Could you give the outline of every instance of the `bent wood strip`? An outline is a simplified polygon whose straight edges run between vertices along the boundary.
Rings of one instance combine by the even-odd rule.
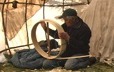
[[[67,57],[61,57],[55,58],[60,60],[63,59],[70,59],[79,58],[90,57],[95,57],[91,55],[81,55],[83,56],[79,56]]]
[[[50,56],[52,55],[49,56],[46,52],[45,53],[39,45],[37,41],[36,35],[36,31],[37,27],[39,24],[39,23],[43,21],[48,22],[54,26],[55,26],[59,33],[60,32],[64,32],[63,28],[57,23],[56,22],[49,19],[44,19],[40,21],[33,26],[31,33],[32,40],[35,47],[35,48],[40,55],[48,59],[54,59],[58,57],[65,51],[66,47],[66,41],[62,39],[61,40],[61,44],[59,53],[55,56]]]

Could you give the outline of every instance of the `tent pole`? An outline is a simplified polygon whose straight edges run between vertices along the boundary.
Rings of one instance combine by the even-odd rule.
[[[87,4],[90,4],[90,2],[91,1],[87,0]]]
[[[22,47],[29,46],[27,45],[20,45],[22,46],[10,47],[9,49],[5,49],[1,51],[0,52],[1,53],[10,49],[10,50],[13,49]],[[33,43],[32,43],[28,45],[33,45]]]
[[[26,0],[25,9],[25,19],[26,27],[27,39],[27,44],[29,49],[30,49],[29,42],[29,37],[28,32],[27,19],[27,0]]]
[[[66,0],[63,0],[63,12],[64,10],[64,1]]]
[[[7,46],[9,50],[10,56],[12,56],[11,50],[10,50],[9,46],[6,35],[6,28],[4,22],[4,9],[6,0],[4,0],[4,3],[2,7],[2,19],[3,27],[5,38],[5,43]]]
[[[47,1],[44,0],[43,5],[43,19],[45,19],[45,2]],[[45,31],[45,37],[47,41],[47,36]]]

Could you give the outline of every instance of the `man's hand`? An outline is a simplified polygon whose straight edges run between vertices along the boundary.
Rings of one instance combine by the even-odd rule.
[[[58,34],[61,39],[65,39],[63,40],[69,41],[70,37],[67,32],[62,32],[58,33]]]
[[[40,22],[42,27],[43,27],[44,30],[46,30],[47,26],[46,28],[46,24],[43,20],[42,22]]]

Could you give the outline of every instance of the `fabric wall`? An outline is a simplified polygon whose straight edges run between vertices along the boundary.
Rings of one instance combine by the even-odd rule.
[[[95,55],[96,57],[100,57],[100,61],[102,62],[106,62],[111,63],[112,61],[113,59],[114,61],[114,20],[113,22],[114,18],[114,0],[92,0],[92,1],[88,7],[82,14],[81,16],[85,22],[89,25],[92,31],[92,36],[90,44],[91,48],[91,53]]]
[[[6,34],[8,39],[10,40],[15,37],[15,36],[22,27],[24,23],[25,23],[27,19],[31,18],[36,12],[37,11],[41,8],[40,7],[39,5],[33,5],[27,4],[27,5],[27,7],[25,6],[26,4],[22,4],[22,3],[26,3],[26,0],[18,0],[19,4],[17,4],[17,8],[13,8],[12,5],[12,3],[6,4],[4,6],[4,22],[6,29]],[[40,0],[33,0],[35,1],[31,0],[27,0],[27,3],[33,3],[39,4],[40,2]],[[15,1],[13,0],[6,0],[6,3]],[[2,10],[3,4],[0,4],[0,12]],[[4,3],[4,0],[1,0],[0,2],[3,3]],[[26,14],[26,19],[25,17]],[[25,9],[27,8],[27,10]]]
[[[61,7],[54,6],[56,7],[45,6],[43,9],[43,7],[36,11],[36,12],[32,17],[27,20],[28,33],[29,37],[29,43],[31,44],[32,43],[31,38],[31,31],[33,26],[39,21],[43,19],[50,19],[55,21],[60,24],[64,23],[63,22],[62,20],[58,19],[56,19],[56,17],[61,15],[63,10],[63,8]],[[27,23],[24,23],[22,27],[13,39],[9,40],[9,43],[10,47],[19,46],[19,45],[23,45],[27,44],[27,40],[26,29],[26,25],[25,24]],[[37,29],[37,33],[38,41],[44,40],[45,36],[45,32],[43,30],[40,26],[41,25],[37,25],[39,26]],[[56,4],[54,5],[60,4],[60,2],[56,0],[57,1],[51,0],[45,4],[47,5],[51,5]],[[21,20],[17,20],[20,21],[21,23]],[[53,28],[52,25],[51,27]],[[16,11],[15,13],[17,13]],[[76,7],[75,8],[76,10]],[[33,46],[32,47],[33,49]]]
[[[31,32],[32,28],[37,22],[45,18],[45,19],[49,19],[54,20],[58,22],[58,23],[62,22],[55,19],[55,16],[61,15],[62,9],[61,7],[56,7],[58,8],[54,7],[45,7],[45,11],[44,8],[43,7],[39,9],[38,9],[34,15],[30,18],[27,20],[27,24],[28,34],[29,39],[28,37],[29,41],[29,45],[30,44],[32,43],[31,36]],[[27,36],[26,27],[26,23],[24,23],[20,30],[18,32],[15,36],[15,37],[10,40],[8,40],[9,46],[12,47],[24,45],[28,44],[27,43]],[[39,24],[36,32],[38,33],[36,34],[38,38],[38,41],[44,40],[45,36],[45,32],[44,31],[40,25]],[[19,48],[17,49],[28,48],[27,45],[26,47]],[[34,48],[33,44],[31,47],[30,45],[30,48]],[[44,13],[45,15],[43,15],[43,9],[44,11]],[[46,3],[46,4],[50,4],[48,3],[50,2]],[[21,22],[22,21],[18,20],[19,21]],[[44,16],[44,18],[42,17]]]
[[[80,17],[88,24],[92,31],[92,37],[90,43],[90,48],[91,46],[90,53],[92,54],[96,56],[96,57],[100,57],[100,61],[103,62],[112,63],[112,60],[114,60],[114,21],[113,23],[114,17],[114,0],[92,0],[90,4],[88,5],[86,5],[85,10],[84,8],[82,13],[80,8],[81,8],[85,7],[79,6],[80,7],[78,11]],[[24,21],[21,21],[24,23],[20,30],[13,39],[9,41],[9,45],[11,46],[15,46],[22,45],[27,43],[26,28]],[[55,17],[61,15],[62,11],[63,11],[61,7],[45,7],[45,18],[51,19],[56,21],[61,24],[62,24],[63,21],[55,19]],[[43,19],[43,8],[42,8],[36,12],[32,17],[28,19],[27,23],[28,27],[29,37],[30,43],[32,43],[31,38],[31,30],[35,23],[36,24],[39,20]],[[45,4],[58,4],[61,2],[53,1],[50,0],[50,1]],[[44,33],[39,30],[37,30],[37,35],[44,34]],[[77,5],[76,7],[71,7],[77,10],[78,9]],[[42,36],[38,38],[38,40],[42,40],[41,39]],[[17,19],[18,21],[18,18],[15,18],[16,16],[12,19]],[[12,24],[17,24],[16,22]],[[9,23],[12,21],[8,21]],[[12,27],[15,25],[11,25]],[[9,15],[11,16],[10,12]],[[11,13],[13,11],[12,9]],[[20,17],[19,19],[21,19]],[[40,27],[39,29],[41,29]]]
[[[0,14],[0,51],[5,49],[5,41],[3,29],[2,22],[1,12]],[[2,63],[6,61],[7,61],[4,55],[2,54],[5,52],[1,53],[0,54],[0,63]]]

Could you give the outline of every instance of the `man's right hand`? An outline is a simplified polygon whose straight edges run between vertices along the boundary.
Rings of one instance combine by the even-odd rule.
[[[43,21],[40,22],[40,23],[44,30],[46,30],[47,26],[46,28],[46,23]]]

